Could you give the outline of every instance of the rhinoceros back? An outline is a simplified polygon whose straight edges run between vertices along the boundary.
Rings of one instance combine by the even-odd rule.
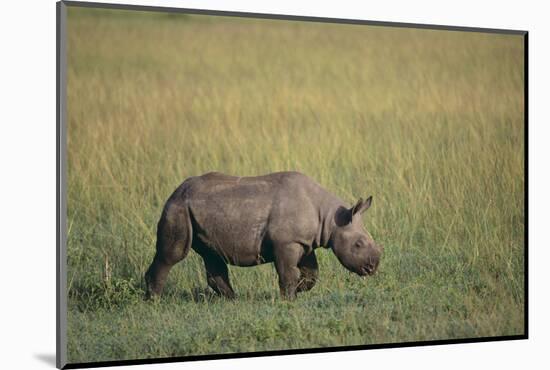
[[[268,222],[276,192],[276,184],[263,177],[237,177],[214,173],[195,178],[186,192],[186,200],[192,216],[194,235],[202,244],[223,256],[230,263],[243,266],[257,264],[262,262],[261,252],[265,237]]]

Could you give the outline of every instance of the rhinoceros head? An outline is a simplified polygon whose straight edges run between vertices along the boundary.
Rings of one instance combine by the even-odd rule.
[[[361,214],[369,208],[372,202],[372,195],[365,200],[361,199],[351,208],[340,207],[335,214],[334,220],[336,224],[331,237],[331,246],[335,254],[341,263],[349,270],[356,273],[361,276],[371,275],[375,273],[378,267],[383,248],[375,244],[371,237],[367,233],[362,225]]]

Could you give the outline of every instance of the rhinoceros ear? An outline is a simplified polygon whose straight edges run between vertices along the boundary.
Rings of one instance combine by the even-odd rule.
[[[358,201],[350,210],[352,217],[357,214],[360,214],[367,210],[371,205],[372,201],[372,196],[370,196],[365,200],[364,201],[361,197]]]

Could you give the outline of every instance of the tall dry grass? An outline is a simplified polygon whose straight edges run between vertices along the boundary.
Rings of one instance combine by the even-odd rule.
[[[520,36],[349,25],[69,8],[68,22],[68,228],[69,360],[75,362],[378,343],[521,334],[524,329],[524,164],[523,40]],[[315,288],[292,303],[280,301],[273,267],[231,268],[230,273],[239,298],[231,303],[208,294],[201,260],[194,254],[172,270],[163,301],[153,304],[142,302],[142,277],[154,253],[155,226],[165,200],[185,178],[214,170],[245,177],[283,170],[301,170],[347,201],[373,193],[375,202],[363,220],[371,235],[386,246],[379,274],[365,282],[349,274],[329,251],[319,250],[321,279]]]

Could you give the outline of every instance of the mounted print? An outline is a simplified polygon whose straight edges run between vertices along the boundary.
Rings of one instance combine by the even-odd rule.
[[[527,183],[527,32],[303,17],[71,2],[58,2],[58,367],[69,368],[471,342],[527,338]]]

